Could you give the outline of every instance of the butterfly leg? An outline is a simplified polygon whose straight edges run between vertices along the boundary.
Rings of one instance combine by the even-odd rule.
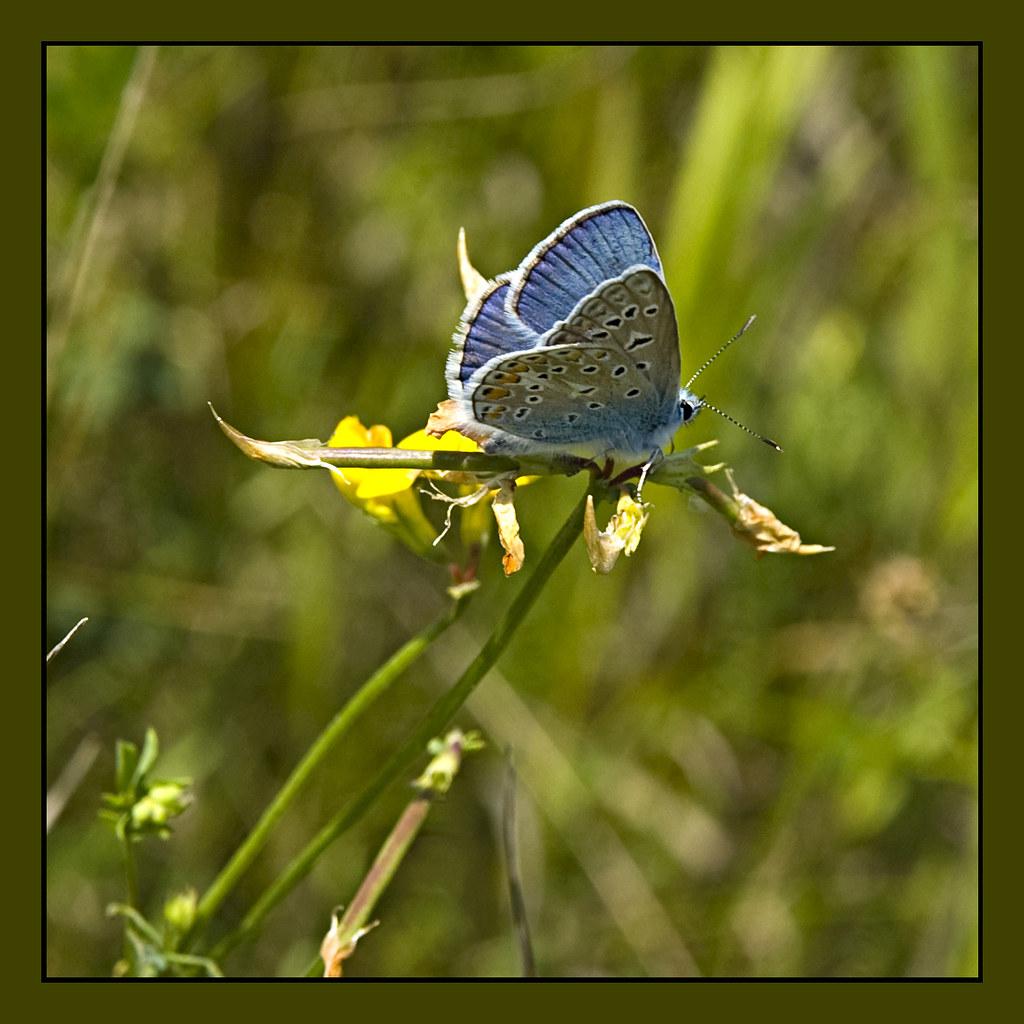
[[[656,448],[651,454],[646,462],[642,465],[636,491],[636,497],[637,501],[641,501],[642,491],[649,471],[657,465],[664,458],[664,454],[661,448]]]

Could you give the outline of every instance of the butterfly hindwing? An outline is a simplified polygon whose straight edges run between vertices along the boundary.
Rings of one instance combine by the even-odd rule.
[[[667,403],[674,402],[678,389],[680,367],[678,333],[673,305],[666,287],[658,274],[648,268],[633,268],[617,278],[607,282],[578,304],[563,324],[558,325],[543,338],[543,345],[554,345],[578,343],[607,347],[623,353],[627,362],[651,383],[660,400]]]
[[[660,414],[658,397],[649,379],[618,349],[590,344],[553,346],[520,353],[490,364],[475,382],[471,400],[474,417],[483,425],[520,437],[538,447],[607,441],[609,448],[651,428]]]
[[[507,300],[508,310],[535,331],[543,333],[568,316],[580,301],[610,279],[618,277],[631,266],[643,265],[660,274],[661,265],[653,239],[638,212],[626,203],[614,201],[580,211],[534,248],[517,270]]]

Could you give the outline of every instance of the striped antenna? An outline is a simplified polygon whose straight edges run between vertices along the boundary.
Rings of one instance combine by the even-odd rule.
[[[685,388],[689,388],[692,383],[732,344],[740,338],[749,329],[756,319],[756,314],[750,316],[741,329],[731,338],[725,343],[709,358],[702,364],[686,383]]]
[[[700,401],[701,407],[707,408],[739,428],[750,435],[760,440],[771,447],[780,452],[784,451],[777,443],[769,438],[759,434],[737,420],[701,397]]]

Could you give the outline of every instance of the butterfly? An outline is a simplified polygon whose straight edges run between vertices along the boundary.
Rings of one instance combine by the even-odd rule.
[[[588,458],[653,458],[668,446],[680,425],[691,422],[707,403],[680,383],[679,339],[674,309],[653,238],[637,210],[620,200],[582,209],[539,243],[516,269],[493,280],[469,301],[462,315],[446,365],[449,401],[441,404],[428,425],[428,433],[441,434],[451,428],[478,442],[490,454],[568,454]]]

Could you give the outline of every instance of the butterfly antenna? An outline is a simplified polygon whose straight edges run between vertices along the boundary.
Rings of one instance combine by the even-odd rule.
[[[701,397],[700,402],[702,407],[707,408],[747,433],[780,452],[784,451],[777,443],[769,438],[759,434]]]
[[[736,341],[749,329],[756,319],[756,314],[750,316],[741,329],[718,349],[715,353],[702,364],[686,383],[685,387],[689,388],[692,383],[732,344]]]

